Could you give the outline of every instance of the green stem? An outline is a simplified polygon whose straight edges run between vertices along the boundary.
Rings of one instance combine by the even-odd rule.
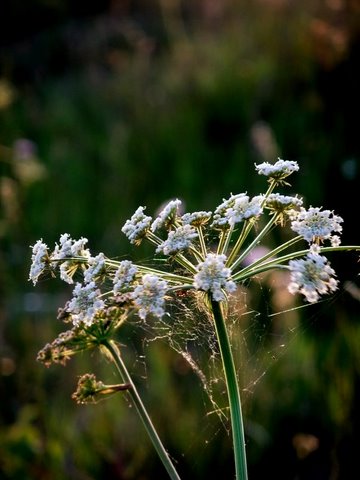
[[[172,480],[181,480],[175,468],[158,435],[135,386],[118,349],[113,341],[104,340],[103,345],[111,355],[123,381],[130,385],[130,387],[127,391],[143,423],[149,437],[163,464],[169,475]]]
[[[287,268],[289,267],[281,265],[281,264],[293,259],[305,256],[309,253],[309,249],[305,249],[307,250],[302,250],[285,255],[261,264],[255,268],[248,269],[248,268],[241,271],[232,276],[232,280],[237,281],[242,281],[263,272],[276,268]],[[360,246],[353,246],[349,246],[327,247],[323,247],[320,249],[320,253],[332,252],[341,251],[360,251]]]
[[[236,480],[247,480],[247,471],[244,429],[239,388],[230,343],[221,306],[219,302],[211,300],[212,309],[216,333],[221,355],[228,395],[231,421],[236,475]]]
[[[207,254],[207,250],[204,237],[203,230],[201,226],[196,227],[196,228],[198,235],[200,246],[201,252],[204,260],[206,258]]]
[[[278,219],[279,215],[274,215],[267,224],[261,231],[259,234],[249,245],[236,260],[230,267],[234,271],[241,262],[250,252],[253,248],[257,246],[262,239],[268,232],[276,221]]]

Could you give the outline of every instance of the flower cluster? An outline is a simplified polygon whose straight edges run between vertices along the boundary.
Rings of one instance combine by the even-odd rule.
[[[304,208],[302,199],[297,196],[287,196],[273,190],[278,186],[285,184],[284,179],[299,169],[297,162],[279,159],[275,164],[263,163],[255,167],[258,174],[267,176],[270,184],[266,193],[251,197],[245,193],[232,194],[215,208],[214,212],[204,211],[183,213],[180,199],[172,200],[165,205],[155,219],[144,214],[145,207],[140,206],[121,229],[132,244],[139,245],[145,238],[155,246],[155,251],[169,258],[168,266],[176,265],[172,272],[169,268],[161,270],[133,263],[129,260],[116,261],[107,258],[102,252],[93,257],[87,247],[87,238],[73,240],[68,233],[62,234],[52,253],[42,239],[34,244],[29,279],[35,284],[46,269],[55,275],[58,269],[61,279],[68,283],[74,283],[75,275],[81,277],[74,287],[73,296],[64,310],[75,326],[81,325],[90,326],[108,308],[126,308],[129,315],[132,310],[142,319],[151,316],[161,318],[166,312],[166,299],[174,297],[177,290],[198,291],[206,292],[211,299],[218,302],[226,301],[227,295],[235,292],[237,284],[260,272],[276,268],[288,268],[291,274],[290,293],[301,293],[310,302],[317,301],[320,295],[333,292],[337,287],[335,273],[321,252],[320,243],[329,239],[332,246],[325,249],[340,249],[340,238],[342,218],[330,211],[314,207]],[[266,252],[262,257],[252,255],[252,250],[259,247],[262,240],[274,225],[282,226],[290,220],[291,229],[299,235],[295,239]],[[310,244],[307,255],[302,251],[280,256],[281,252],[302,239]],[[261,220],[267,216],[267,224],[261,226]],[[243,229],[234,228],[240,223],[245,224]]]

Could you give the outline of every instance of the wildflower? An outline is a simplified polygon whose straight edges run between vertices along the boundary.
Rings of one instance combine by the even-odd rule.
[[[233,205],[227,209],[225,215],[228,220],[229,225],[234,226],[235,224],[253,217],[260,215],[263,211],[261,205],[263,198],[261,195],[257,196],[250,200],[248,196],[243,194],[235,199]]]
[[[215,209],[213,222],[210,227],[217,228],[221,228],[221,229],[229,227],[228,217],[226,217],[226,212],[231,208],[232,208],[236,200],[242,198],[247,195],[244,193],[240,193],[234,195],[232,194],[227,200],[223,199],[223,202]]]
[[[299,170],[298,162],[292,161],[283,160],[279,158],[275,164],[272,164],[265,162],[258,165],[255,164],[255,168],[259,174],[264,175],[280,183],[287,183],[282,181],[295,171]]]
[[[140,244],[143,238],[146,234],[151,224],[152,218],[144,214],[145,207],[140,206],[135,212],[131,218],[131,219],[126,221],[125,225],[122,227],[122,231],[127,237],[132,244]]]
[[[205,261],[200,263],[197,268],[198,272],[194,277],[194,285],[197,290],[211,291],[213,299],[216,301],[221,301],[226,299],[222,289],[229,293],[236,291],[236,283],[230,279],[231,275],[231,270],[225,266],[226,256],[222,254],[221,255],[217,254],[209,253],[205,259]]]
[[[32,263],[30,269],[29,276],[29,280],[33,281],[33,285],[36,285],[39,277],[44,271],[47,265],[49,260],[48,249],[47,245],[39,239],[32,248],[32,258],[31,256]]]
[[[138,314],[141,319],[145,319],[148,314],[152,314],[160,318],[164,315],[165,312],[163,306],[165,302],[165,295],[167,288],[167,282],[152,274],[145,274],[142,279],[142,283],[135,288],[132,294],[135,305],[139,308]]]
[[[167,228],[174,224],[181,202],[178,198],[169,202],[160,213],[154,221],[151,226],[151,231],[154,232],[162,228]]]
[[[307,210],[301,207],[300,211],[293,213],[291,226],[292,230],[302,236],[307,242],[318,242],[323,240],[332,238],[331,232],[341,232],[342,228],[340,224],[344,220],[339,216],[335,215],[329,210],[321,211],[321,208],[311,207]]]
[[[293,209],[297,207],[301,207],[303,202],[302,199],[296,196],[288,196],[282,195],[278,193],[272,193],[267,197],[265,207],[270,210],[274,212],[281,213],[286,211],[290,209]]]
[[[56,260],[69,259],[73,257],[83,257],[90,258],[90,254],[89,250],[84,247],[88,241],[86,238],[82,237],[78,240],[73,240],[69,234],[65,233],[60,236],[59,245],[57,244],[51,256],[52,260]]]
[[[125,261],[120,262],[119,266],[115,274],[113,281],[114,287],[113,285],[113,290],[115,295],[121,292],[121,290],[128,287],[134,279],[137,272],[137,268],[132,262],[128,260],[123,260]]]
[[[212,215],[212,211],[198,211],[200,212],[187,213],[182,216],[182,218],[183,224],[188,225],[188,224],[197,227],[204,225],[208,222]]]
[[[331,246],[336,247],[337,247],[341,244],[341,240],[339,236],[337,235],[333,235],[330,240],[331,242]]]
[[[192,243],[192,240],[198,237],[198,235],[194,228],[189,225],[183,225],[175,229],[177,230],[170,231],[167,239],[157,247],[156,251],[157,253],[162,252],[167,255],[175,254],[190,247]]]
[[[89,283],[93,281],[100,275],[105,272],[106,261],[103,253],[99,253],[96,257],[91,257],[88,262],[89,267],[87,269],[84,274],[84,281],[85,283]]]
[[[335,291],[337,288],[338,281],[334,278],[335,272],[330,266],[328,261],[325,257],[318,254],[310,252],[305,259],[291,260],[289,264],[291,275],[291,281],[288,287],[289,292],[294,294],[298,292],[304,295],[307,301],[311,303],[316,302],[321,294],[326,294]]]
[[[80,322],[84,322],[85,325],[90,326],[93,322],[95,315],[105,307],[105,302],[98,297],[100,293],[96,286],[95,282],[91,281],[91,282],[83,286],[78,282],[74,288],[72,300],[67,304],[67,312],[71,314],[73,323],[74,325],[78,325]]]

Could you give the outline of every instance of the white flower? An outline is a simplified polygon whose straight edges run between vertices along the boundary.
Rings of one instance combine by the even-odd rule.
[[[331,246],[336,247],[340,245],[341,244],[341,240],[339,236],[337,235],[333,235],[330,240],[331,242]]]
[[[331,239],[333,230],[335,232],[341,232],[342,228],[340,224],[344,220],[339,216],[335,215],[329,210],[321,211],[321,208],[311,207],[307,210],[302,207],[299,212],[293,212],[291,226],[292,230],[302,236],[306,241],[311,242],[327,239]]]
[[[272,164],[265,162],[258,165],[255,164],[255,168],[259,174],[264,175],[278,181],[281,181],[294,172],[299,170],[299,167],[296,161],[291,161],[283,160],[279,158],[275,164]]]
[[[115,295],[119,293],[124,288],[129,287],[135,276],[138,270],[136,266],[132,262],[128,260],[123,260],[125,261],[120,262],[119,266],[115,274],[113,282],[114,286],[113,285],[113,290]]]
[[[231,275],[231,270],[225,266],[226,256],[217,254],[209,253],[205,259],[205,261],[200,263],[197,268],[198,272],[194,277],[194,285],[197,290],[211,291],[213,299],[216,301],[221,301],[226,299],[222,289],[229,293],[236,291],[236,283],[230,279]]]
[[[173,224],[176,217],[178,213],[178,210],[182,202],[178,199],[175,200],[172,200],[167,204],[154,221],[151,226],[151,231],[154,232],[161,228],[166,228],[170,225]]]
[[[266,208],[280,213],[286,211],[284,210],[292,209],[296,207],[301,207],[302,203],[303,203],[302,199],[295,196],[288,196],[282,195],[278,193],[273,193],[268,196],[266,203]]]
[[[197,233],[193,227],[189,225],[185,225],[177,228],[173,231],[170,231],[167,239],[161,244],[157,247],[156,251],[157,253],[162,252],[166,255],[176,254],[178,252],[186,249],[190,247],[192,243],[192,240],[198,237]]]
[[[334,278],[335,272],[329,265],[327,258],[316,253],[309,253],[305,259],[295,260],[291,260],[289,263],[291,274],[291,281],[288,287],[289,292],[293,294],[298,292],[304,295],[308,302],[316,302],[321,294],[326,294],[335,291],[337,288],[338,281]]]
[[[38,240],[32,248],[32,254],[31,258],[32,262],[30,269],[29,276],[29,280],[33,281],[33,285],[36,285],[39,277],[45,269],[48,263],[48,248],[46,244],[41,241],[43,240]]]
[[[208,222],[212,215],[212,211],[198,211],[200,212],[187,213],[182,216],[182,220],[185,225],[189,224],[193,226],[199,226],[203,225]]]
[[[78,240],[73,240],[69,234],[65,233],[60,236],[59,245],[57,244],[51,256],[52,260],[57,260],[68,259],[74,257],[83,257],[90,258],[90,254],[89,250],[84,247],[88,241],[87,239],[83,237]]]
[[[95,282],[91,282],[83,286],[79,283],[76,284],[73,293],[73,297],[67,306],[67,312],[71,314],[74,325],[78,325],[80,322],[84,322],[85,325],[90,326],[93,322],[95,315],[105,307],[105,302],[98,298],[100,292],[97,288]]]
[[[225,228],[229,226],[228,219],[226,216],[226,212],[232,207],[237,199],[241,199],[247,195],[244,193],[240,193],[238,194],[232,195],[227,199],[223,199],[223,201],[215,210],[214,215],[214,219],[211,227],[216,228]]]
[[[105,271],[105,257],[103,253],[99,253],[96,257],[92,257],[88,260],[88,264],[89,266],[86,270],[84,274],[84,281],[85,283],[89,283],[95,280],[99,275]]]
[[[139,309],[138,314],[141,319],[145,319],[148,314],[152,314],[160,318],[164,315],[165,312],[163,307],[165,302],[165,296],[167,288],[167,282],[152,274],[145,274],[142,279],[142,283],[135,288],[132,294],[132,298],[135,304]]]
[[[263,200],[263,196],[257,196],[250,200],[249,196],[244,194],[236,198],[232,206],[227,209],[225,215],[228,220],[229,225],[234,226],[235,224],[253,217],[260,215],[263,211],[261,205]]]
[[[128,219],[122,228],[122,231],[127,237],[132,244],[136,244],[141,242],[142,238],[146,235],[146,233],[150,226],[152,219],[151,217],[144,214],[145,207],[140,206],[133,215],[129,221]]]

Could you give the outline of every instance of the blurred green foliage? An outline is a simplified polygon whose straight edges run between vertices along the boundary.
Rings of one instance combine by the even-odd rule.
[[[55,311],[71,293],[56,282],[43,282],[35,292],[26,281],[30,258],[29,246],[41,237],[51,246],[63,232],[89,238],[92,252],[103,251],[110,256],[148,257],[153,251],[145,247],[135,251],[121,233],[121,226],[139,205],[147,205],[149,215],[169,198],[180,197],[189,210],[213,209],[223,197],[243,190],[255,195],[264,189],[264,180],[254,174],[253,162],[272,161],[279,157],[298,161],[302,170],[293,180],[291,190],[304,196],[307,203],[333,209],[345,219],[344,243],[358,243],[354,215],[359,174],[358,114],[355,103],[360,79],[356,67],[359,44],[359,11],[354,1],[290,1],[213,2],[90,2],[86,8],[74,7],[73,2],[30,1],[25,12],[37,13],[37,20],[20,21],[24,6],[18,1],[9,6],[8,21],[13,27],[10,34],[1,28],[0,69],[0,173],[1,177],[0,338],[0,479],[129,479],[164,478],[164,473],[128,404],[118,397],[94,406],[75,406],[70,399],[78,375],[94,368],[105,378],[113,375],[110,365],[102,365],[96,355],[73,360],[67,368],[54,367],[47,371],[35,362],[36,352],[59,332]],[[245,397],[250,478],[263,478],[265,472],[276,469],[277,479],[349,478],[357,463],[355,444],[359,444],[360,420],[356,407],[360,394],[357,265],[354,255],[333,259],[341,281],[352,282],[331,302],[298,311],[294,325],[291,315],[282,314],[277,323],[265,314],[276,310],[273,298],[265,300],[267,289],[252,290],[252,301],[263,314],[249,330],[255,345],[262,344],[253,356],[250,348],[242,355],[240,375],[254,382],[254,363],[258,362],[257,373],[267,372]],[[217,416],[207,415],[209,404],[200,382],[186,362],[162,342],[143,347],[143,333],[131,329],[124,335],[125,352],[159,432],[185,478],[207,478],[210,472],[228,479],[232,474],[231,442]],[[284,354],[276,341],[280,337],[285,343]],[[271,280],[266,286],[272,289],[278,280]]]

